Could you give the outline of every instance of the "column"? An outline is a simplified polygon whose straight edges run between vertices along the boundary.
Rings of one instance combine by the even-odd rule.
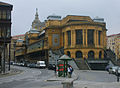
[[[96,30],[96,46],[98,46],[98,30]]]
[[[75,39],[76,41],[75,36],[75,30],[72,30],[71,33],[71,47],[75,47]]]
[[[87,28],[86,31],[86,46],[88,46],[87,39]]]
[[[66,35],[64,35],[65,39],[64,44],[65,44],[65,48],[67,48],[68,42],[67,36],[67,32],[63,33]]]
[[[96,48],[96,39],[97,41],[96,36],[96,29],[94,32],[94,42]]]
[[[85,39],[85,35],[84,37],[85,34],[84,31],[86,30],[82,29],[82,33],[83,39],[83,46],[85,46],[85,41],[84,43]]]
[[[100,38],[101,43],[100,46],[103,47],[104,36],[103,38],[104,35],[102,30],[100,37],[101,39]]]

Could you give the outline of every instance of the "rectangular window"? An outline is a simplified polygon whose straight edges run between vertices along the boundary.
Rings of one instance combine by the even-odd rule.
[[[68,39],[68,45],[71,45],[71,31],[67,31]]]
[[[63,47],[64,45],[64,31],[63,33]]]
[[[7,11],[7,18],[8,20],[11,19],[11,13],[8,9]]]
[[[83,44],[83,35],[82,30],[76,30],[76,44]]]
[[[6,19],[7,18],[6,14],[6,11],[4,9],[3,12],[3,19]]]
[[[100,46],[101,42],[101,31],[99,31],[98,34],[98,43]]]
[[[87,39],[88,45],[94,45],[94,30],[93,29],[89,29],[87,33]]]
[[[7,31],[6,36],[9,38],[11,36],[11,32],[10,27],[7,27]]]

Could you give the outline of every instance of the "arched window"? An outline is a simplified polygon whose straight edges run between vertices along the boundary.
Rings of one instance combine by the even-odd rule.
[[[71,56],[70,51],[67,51],[67,54],[70,58]]]
[[[99,58],[102,58],[102,51],[100,51],[99,54]]]
[[[88,58],[94,58],[94,51],[89,51],[88,54]]]
[[[76,54],[76,58],[82,58],[83,56],[82,52],[81,51],[77,51]]]

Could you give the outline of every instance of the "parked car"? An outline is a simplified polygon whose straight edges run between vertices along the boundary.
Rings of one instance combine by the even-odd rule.
[[[49,64],[48,66],[48,70],[54,70],[55,69],[55,65],[53,64]]]
[[[36,64],[34,63],[30,63],[28,66],[31,68],[35,68],[36,66]]]
[[[116,69],[120,66],[111,66],[113,67],[109,68],[108,72],[110,73],[108,74],[115,74],[116,73]]]
[[[20,63],[20,66],[24,66],[25,64],[24,63]]]
[[[45,61],[37,61],[36,67],[39,68],[45,68],[46,66]]]
[[[120,76],[120,68],[119,66],[116,70],[115,74],[116,76]]]

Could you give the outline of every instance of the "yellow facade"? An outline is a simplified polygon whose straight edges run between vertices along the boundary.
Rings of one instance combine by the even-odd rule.
[[[104,58],[104,49],[106,46],[106,28],[105,23],[95,22],[93,22],[93,21],[90,17],[86,16],[69,16],[71,15],[68,16],[64,18],[60,21],[56,22],[58,21],[51,20],[47,21],[47,25],[45,29],[48,36],[48,40],[49,48],[53,48],[58,49],[61,47],[64,47],[64,52],[66,55],[69,50],[70,53],[72,58],[76,58],[76,51],[81,51],[83,55],[82,59],[83,58],[88,58],[88,53],[89,51],[93,51],[94,53],[94,58],[99,58],[99,53],[101,50],[102,54],[101,58]],[[87,34],[88,36],[87,32],[92,29],[94,30],[94,44],[92,45],[88,45],[88,44],[87,40],[88,42]],[[82,30],[82,34],[83,40],[82,38],[83,42],[82,45],[77,45],[76,42],[76,30],[80,30],[78,29]],[[53,42],[52,39],[53,38],[52,35],[54,34],[58,34],[60,37],[60,42],[59,46],[55,47],[54,46],[52,43]],[[71,31],[71,44],[69,47],[68,42],[68,37],[67,32],[70,31]],[[100,44],[98,44],[98,34],[99,30],[101,32],[100,37]],[[63,40],[63,36],[64,34],[64,38]]]
[[[61,20],[48,20],[45,22],[45,26],[40,29],[41,31],[36,30],[38,29],[32,29],[28,32],[25,35],[25,43],[27,46],[24,51],[27,51],[24,53],[29,54],[36,52],[40,52],[48,50],[46,51],[48,52],[51,48],[54,52],[54,50],[58,50],[61,48],[65,49],[64,50],[64,54],[66,54],[70,56],[72,58],[78,59],[83,58],[91,58],[91,57],[96,59],[100,58],[104,58],[104,50],[106,47],[106,26],[105,22],[96,22],[92,20],[89,16],[77,16],[69,15],[67,16]],[[42,47],[37,47],[36,44],[43,44]],[[20,53],[19,51],[17,55],[19,56]],[[34,31],[34,33],[32,32],[30,31]],[[76,33],[79,32],[78,34]],[[39,42],[42,41],[44,42]],[[22,51],[21,53],[23,53]],[[43,32],[45,33],[42,33]]]

